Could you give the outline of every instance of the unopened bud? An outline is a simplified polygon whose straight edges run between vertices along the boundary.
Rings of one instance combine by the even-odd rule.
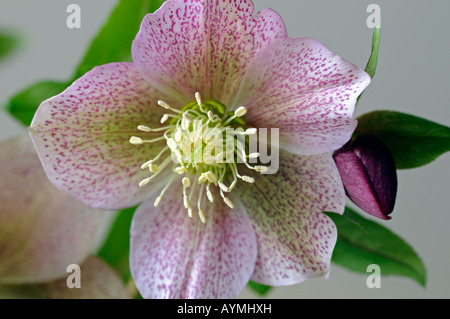
[[[347,196],[358,206],[366,212],[372,215],[385,220],[391,219],[390,215],[394,209],[397,190],[397,177],[395,163],[389,151],[383,143],[376,137],[372,135],[360,135],[347,145],[335,152],[333,156],[340,174]]]

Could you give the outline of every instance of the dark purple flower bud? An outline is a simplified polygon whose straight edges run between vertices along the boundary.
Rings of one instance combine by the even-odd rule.
[[[372,135],[360,135],[346,145],[342,148],[335,152],[333,156],[340,174],[348,197],[357,205],[366,212],[372,215],[387,220],[392,218],[388,216],[392,212],[394,208],[397,190],[397,177],[395,163],[389,151],[383,143],[376,137]]]

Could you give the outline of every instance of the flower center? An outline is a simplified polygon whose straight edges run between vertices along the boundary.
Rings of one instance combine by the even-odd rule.
[[[239,179],[248,183],[255,183],[254,178],[238,174],[237,163],[244,163],[248,168],[262,173],[268,171],[266,166],[251,166],[248,162],[248,158],[259,158],[259,153],[248,154],[247,149],[246,136],[256,134],[257,129],[251,128],[244,130],[245,122],[242,117],[247,113],[246,108],[242,106],[231,112],[226,112],[226,107],[219,102],[215,101],[202,102],[200,94],[196,92],[195,101],[188,104],[180,110],[173,108],[164,101],[158,101],[158,105],[171,112],[170,114],[164,114],[160,121],[162,125],[168,121],[169,125],[154,129],[144,125],[138,125],[138,130],[145,132],[163,132],[162,136],[153,139],[147,140],[134,136],[130,138],[130,144],[139,145],[165,140],[167,144],[156,157],[141,165],[141,169],[148,169],[153,174],[139,183],[141,188],[150,182],[172,163],[172,174],[167,183],[155,201],[154,206],[158,206],[165,193],[177,176],[183,175],[182,179],[183,191],[183,201],[189,217],[193,217],[192,197],[198,191],[197,203],[198,215],[202,222],[207,222],[201,203],[205,192],[209,202],[214,203],[214,197],[211,191],[212,186],[217,187],[222,199],[230,208],[234,209],[234,203],[225,195],[232,191]],[[160,158],[169,150],[171,154],[160,162]],[[232,179],[231,183],[227,186],[226,181]]]

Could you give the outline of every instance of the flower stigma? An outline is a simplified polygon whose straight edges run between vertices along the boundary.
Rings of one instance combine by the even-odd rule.
[[[166,140],[166,145],[154,158],[142,164],[140,169],[148,169],[152,175],[138,183],[141,188],[154,179],[172,163],[171,169],[172,173],[167,183],[154,203],[155,208],[159,205],[165,193],[177,177],[183,175],[181,180],[183,188],[183,204],[192,219],[194,207],[192,203],[194,194],[198,194],[196,207],[199,218],[205,224],[206,219],[202,205],[202,201],[204,193],[209,202],[213,203],[215,199],[211,187],[216,187],[223,202],[233,210],[235,204],[225,195],[232,191],[239,180],[252,184],[256,180],[252,177],[238,174],[237,163],[244,163],[249,169],[262,173],[267,172],[267,166],[252,166],[248,163],[248,159],[256,159],[261,155],[257,153],[249,153],[246,136],[257,134],[257,128],[245,128],[245,122],[242,117],[248,112],[243,105],[234,111],[226,112],[226,107],[218,101],[211,101],[203,102],[198,91],[195,95],[195,101],[188,104],[180,110],[172,107],[167,103],[161,100],[157,101],[159,106],[170,111],[162,116],[160,123],[164,124],[170,119],[169,124],[158,128],[151,128],[145,125],[139,125],[137,129],[143,133],[159,132],[163,134],[157,138],[149,139],[133,136],[128,141],[134,145],[141,145]],[[231,183],[227,184],[230,179]]]

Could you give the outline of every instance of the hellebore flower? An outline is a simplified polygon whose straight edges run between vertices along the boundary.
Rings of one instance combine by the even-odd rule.
[[[345,193],[331,154],[349,140],[358,122],[352,116],[356,99],[369,83],[371,78],[363,71],[333,54],[317,41],[309,38],[288,39],[283,20],[268,8],[255,15],[252,1],[168,0],[156,12],[145,16],[132,46],[133,63],[114,63],[95,67],[62,93],[42,103],[35,115],[30,131],[47,174],[56,186],[94,207],[111,209],[132,206],[141,203],[134,214],[131,232],[130,266],[138,289],[144,298],[227,298],[236,296],[250,279],[273,286],[296,284],[310,278],[327,276],[332,252],[336,239],[336,226],[322,211],[344,212]],[[248,138],[254,136],[259,128],[279,128],[279,172],[269,175],[269,167],[258,162],[259,152],[251,152],[245,140],[229,147],[227,130],[234,129],[230,136]]]
[[[62,298],[91,296],[97,298],[126,297],[125,290],[120,291],[117,276],[102,262],[92,257],[82,264],[91,253],[98,240],[99,230],[105,220],[105,212],[90,208],[57,189],[47,178],[29,136],[23,136],[0,144],[0,255],[0,298],[47,297]],[[67,267],[72,264],[82,265],[82,285],[80,289],[71,290],[66,285]],[[101,278],[89,281],[89,272],[103,271]],[[106,277],[114,285],[106,285]]]
[[[391,219],[390,215],[394,209],[397,190],[397,176],[395,163],[388,149],[376,136],[366,134],[357,137],[347,145],[335,152],[333,156],[341,176],[348,197],[357,205],[366,212],[372,215],[385,220]]]

